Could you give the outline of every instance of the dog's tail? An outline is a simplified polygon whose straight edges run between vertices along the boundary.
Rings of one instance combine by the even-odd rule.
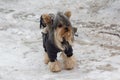
[[[46,25],[43,19],[42,15],[41,14],[40,21],[40,29],[43,28],[47,27],[46,26]]]
[[[47,26],[47,22],[46,24],[43,18],[43,15],[41,15],[40,20],[40,29],[43,28],[45,28]],[[50,16],[50,19],[52,23],[51,24],[52,26],[55,15],[51,13],[47,14]]]

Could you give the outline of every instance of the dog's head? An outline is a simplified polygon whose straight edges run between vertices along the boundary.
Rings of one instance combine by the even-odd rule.
[[[64,13],[60,12],[58,12],[55,18],[53,23],[54,33],[54,37],[56,42],[61,42],[59,43],[65,42],[69,42],[67,43],[72,44],[73,40],[73,29],[70,21],[71,13],[72,12],[68,11]]]
[[[55,44],[59,47],[57,48],[61,48],[59,49],[64,50],[67,45],[72,45],[73,41],[73,29],[70,21],[71,13],[72,12],[68,11],[64,13],[60,12],[57,13],[53,22],[52,29],[54,33],[54,38],[53,36]]]

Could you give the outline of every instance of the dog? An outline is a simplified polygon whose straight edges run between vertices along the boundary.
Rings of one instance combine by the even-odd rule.
[[[62,52],[62,54],[61,55],[64,61],[64,65],[65,69],[70,70],[74,68],[76,63],[76,61],[73,55],[73,50],[72,46],[74,39],[74,34],[75,32],[70,21],[71,13],[70,11],[66,11],[65,13],[61,12],[58,12],[56,15],[52,14],[43,14],[41,17],[40,24],[40,28],[44,27],[43,28],[42,36],[43,40],[43,45],[45,53],[44,56],[44,63],[49,65],[49,67],[50,71],[54,72],[58,72],[61,71],[61,65],[59,61],[57,59],[57,54],[58,52]]]

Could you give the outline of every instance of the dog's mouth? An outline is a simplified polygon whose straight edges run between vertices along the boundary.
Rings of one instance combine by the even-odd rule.
[[[62,39],[61,43],[63,44],[65,43],[69,44],[73,43],[73,35],[71,27],[65,27],[61,30],[61,35],[60,33],[61,36],[61,41]]]
[[[63,41],[61,42],[62,46],[63,47],[65,48],[63,49],[67,49],[69,45],[70,45],[68,41],[67,42],[63,36]]]
[[[61,44],[65,44],[69,42],[68,41],[67,42],[63,36],[63,42],[62,40]]]

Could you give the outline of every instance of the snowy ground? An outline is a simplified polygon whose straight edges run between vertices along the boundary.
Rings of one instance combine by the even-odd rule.
[[[120,0],[46,0],[11,0],[0,0],[0,80],[120,80],[120,26]],[[61,72],[57,73],[53,73],[49,71],[48,66],[43,63],[43,53],[44,53],[42,45],[41,32],[39,28],[39,18],[41,14],[50,12],[55,13],[58,11],[64,11],[67,10],[71,10],[73,15],[72,14],[71,21],[73,25],[74,26],[78,28],[78,37],[75,37],[75,40],[73,48],[74,48],[74,53],[76,57],[77,61],[77,65],[76,65],[75,69],[68,71],[63,69]],[[62,60],[59,57],[60,61]]]

